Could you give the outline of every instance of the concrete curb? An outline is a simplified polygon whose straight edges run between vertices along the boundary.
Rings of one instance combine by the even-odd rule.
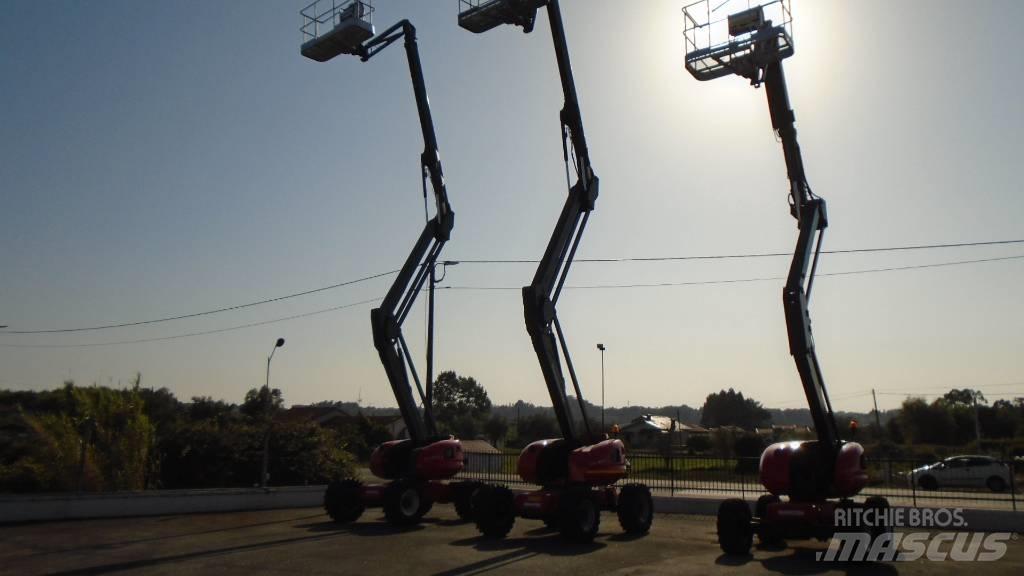
[[[147,516],[321,506],[325,485],[260,489],[167,490],[94,494],[54,494],[0,497],[0,523],[11,523],[96,518]]]

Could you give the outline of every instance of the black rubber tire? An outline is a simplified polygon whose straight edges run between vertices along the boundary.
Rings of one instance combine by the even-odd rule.
[[[584,543],[591,542],[599,530],[600,520],[600,509],[589,489],[569,489],[562,495],[559,505],[559,529],[562,536],[568,540],[575,542]]]
[[[472,522],[474,518],[473,513],[473,499],[476,492],[483,484],[479,482],[468,481],[459,483],[453,487],[454,493],[453,503],[457,514],[462,521],[468,522]]]
[[[873,496],[866,499],[864,503],[864,510],[870,509],[884,511],[888,510],[890,506],[888,500],[883,497]],[[892,527],[885,523],[879,525],[865,526],[865,531],[868,532],[873,540],[882,535],[892,532]],[[876,522],[876,518],[872,518],[872,522]]]
[[[649,532],[653,519],[653,500],[649,488],[642,484],[633,484],[624,485],[618,496],[617,511],[619,522],[624,531],[629,534],[645,534]]]
[[[780,498],[776,495],[766,494],[759,497],[755,505],[755,512],[754,516],[758,518],[760,525],[758,531],[758,538],[760,543],[766,545],[774,547],[780,547],[785,546],[785,539],[777,528],[766,521],[767,511],[768,505],[780,502]]]
[[[993,492],[1003,492],[1007,487],[1006,481],[1002,478],[998,476],[991,476],[986,482],[986,486]]]
[[[331,482],[325,491],[323,505],[325,511],[335,523],[346,523],[358,520],[365,508],[362,499],[362,483],[354,479],[346,479]]]
[[[472,501],[472,506],[474,513],[474,521],[478,530],[484,538],[499,539],[507,535],[514,524],[516,514],[514,496],[508,488],[501,486],[482,485],[476,491]]]
[[[432,501],[425,492],[422,484],[410,479],[401,479],[393,482],[386,488],[384,495],[384,513],[388,522],[395,526],[408,526],[417,524],[432,505]]]
[[[748,555],[753,542],[753,532],[751,522],[752,516],[746,501],[734,498],[723,501],[719,507],[717,517],[717,529],[719,545],[723,552],[730,555]]]
[[[922,490],[931,491],[937,490],[938,486],[937,480],[932,476],[927,475],[919,478],[918,485]]]

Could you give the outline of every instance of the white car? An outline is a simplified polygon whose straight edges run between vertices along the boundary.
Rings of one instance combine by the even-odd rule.
[[[916,468],[907,476],[911,486],[926,490],[934,490],[947,487],[986,487],[994,492],[1000,492],[1011,486],[1011,473],[1008,466],[990,457],[969,455],[950,457],[940,462]]]

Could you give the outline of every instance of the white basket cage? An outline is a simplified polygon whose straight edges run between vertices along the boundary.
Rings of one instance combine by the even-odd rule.
[[[697,80],[708,80],[731,74],[752,77],[756,70],[773,60],[780,60],[793,54],[793,36],[790,0],[772,0],[768,2],[759,2],[752,0],[697,0],[683,8],[686,68]]]
[[[374,10],[371,0],[316,0],[299,11],[302,21],[300,28],[302,54],[315,60],[324,61],[340,53],[351,53],[366,40],[374,35],[372,17]]]

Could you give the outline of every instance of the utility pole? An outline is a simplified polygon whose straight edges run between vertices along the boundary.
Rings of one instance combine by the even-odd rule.
[[[879,410],[877,404],[877,397],[874,389],[872,389],[872,393],[874,408],[876,423],[876,425],[880,431],[881,430],[880,419],[880,415]]]
[[[598,343],[597,348],[601,353],[601,373],[602,395],[601,418],[601,423],[602,433],[606,432],[605,423],[605,381],[604,358],[604,353],[606,349],[605,345],[602,343]]]

